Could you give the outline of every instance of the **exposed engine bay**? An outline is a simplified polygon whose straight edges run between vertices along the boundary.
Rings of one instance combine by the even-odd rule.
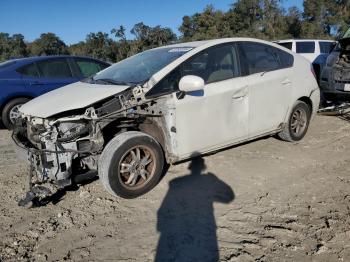
[[[41,118],[24,115],[18,119],[13,132],[13,139],[18,146],[27,151],[30,164],[29,181],[29,190],[26,197],[20,201],[20,205],[24,206],[36,197],[49,194],[50,190],[41,185],[45,183],[50,183],[60,188],[88,179],[97,175],[98,159],[107,142],[117,134],[124,131],[133,130],[142,130],[156,138],[165,146],[164,132],[159,130],[164,123],[161,116],[167,114],[168,107],[162,105],[162,99],[146,99],[141,86],[133,86],[120,93],[96,103],[84,109],[71,112],[64,112],[49,118]]]

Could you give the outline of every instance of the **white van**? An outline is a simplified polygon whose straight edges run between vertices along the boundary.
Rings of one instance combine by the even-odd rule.
[[[307,59],[312,63],[316,62],[315,61],[320,55],[325,54],[329,54],[332,50],[336,43],[335,41],[329,40],[322,40],[302,39],[298,40],[292,39],[288,40],[284,40],[276,41],[274,42],[286,48],[290,49],[290,50],[303,56]]]

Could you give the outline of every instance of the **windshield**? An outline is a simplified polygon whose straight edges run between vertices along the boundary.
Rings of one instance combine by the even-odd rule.
[[[93,82],[105,82],[106,84],[110,84],[129,85],[141,83],[146,81],[154,74],[159,71],[166,66],[192,49],[191,47],[182,47],[180,48],[171,47],[165,48],[154,49],[143,52],[119,62],[104,70],[98,73],[92,78]]]

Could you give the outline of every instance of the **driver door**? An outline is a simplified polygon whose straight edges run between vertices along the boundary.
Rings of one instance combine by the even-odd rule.
[[[182,66],[182,76],[189,75],[195,75],[204,79],[205,83],[204,90],[194,92],[186,93],[184,97],[178,98],[177,94],[173,94],[173,99],[175,104],[176,120],[176,128],[177,144],[176,153],[178,157],[183,158],[190,156],[196,152],[204,153],[233,143],[247,138],[248,134],[249,107],[248,100],[249,89],[245,80],[240,77],[240,69],[238,63],[236,46],[233,42],[212,47],[205,50],[186,61]]]

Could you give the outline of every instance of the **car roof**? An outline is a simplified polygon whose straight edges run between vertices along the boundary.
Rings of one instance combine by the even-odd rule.
[[[197,47],[214,45],[224,43],[238,41],[251,41],[256,42],[267,43],[271,44],[271,42],[268,42],[263,40],[252,38],[245,38],[239,37],[235,37],[233,38],[224,38],[208,40],[198,41],[190,42],[178,43],[164,46],[156,48],[156,49],[167,48],[183,48],[188,47],[197,48]]]
[[[331,40],[327,39],[328,40],[322,39],[288,39],[284,40],[277,40],[273,42],[278,43],[294,42],[306,42],[315,41],[330,42],[335,42],[335,40]]]

